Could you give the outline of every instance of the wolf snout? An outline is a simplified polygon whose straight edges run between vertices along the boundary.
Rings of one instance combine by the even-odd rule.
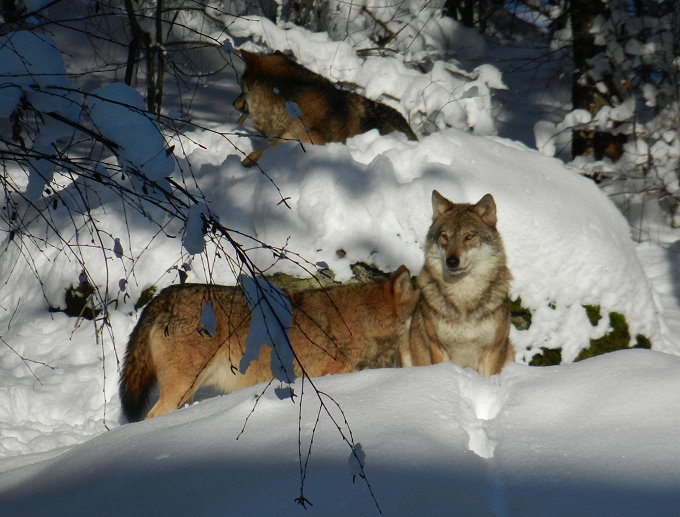
[[[446,262],[447,267],[452,270],[453,270],[457,269],[460,265],[460,260],[457,256],[452,255],[448,257],[447,257],[445,262]]]
[[[448,275],[452,275],[455,276],[464,274],[470,271],[471,265],[469,261],[462,263],[459,257],[455,255],[451,255],[446,258],[445,262]]]

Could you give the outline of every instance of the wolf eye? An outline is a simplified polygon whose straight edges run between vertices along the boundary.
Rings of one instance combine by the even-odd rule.
[[[477,235],[476,233],[472,232],[470,233],[469,233],[465,236],[465,240],[469,241],[470,240],[474,239]]]
[[[440,242],[443,244],[447,243],[448,241],[448,237],[446,233],[444,232],[442,232],[439,237]]]

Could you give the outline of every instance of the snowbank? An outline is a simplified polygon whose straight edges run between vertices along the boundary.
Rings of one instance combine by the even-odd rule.
[[[499,376],[488,380],[449,363],[419,368],[374,370],[317,379],[317,386],[341,404],[355,439],[365,453],[366,476],[384,515],[544,516],[549,515],[618,516],[673,515],[680,503],[680,447],[671,430],[680,426],[680,400],[677,395],[680,358],[656,352],[635,350],[618,352],[571,365],[542,368],[512,365]],[[18,515],[187,515],[354,515],[379,514],[363,479],[352,480],[349,447],[324,415],[316,427],[303,495],[314,505],[305,510],[293,502],[300,494],[297,434],[300,425],[304,461],[319,405],[310,391],[305,396],[300,423],[296,406],[268,391],[254,404],[262,385],[201,403],[157,419],[116,428],[60,455],[0,474],[0,513]],[[245,433],[239,434],[250,414]]]
[[[239,229],[267,242],[299,252],[312,263],[328,264],[342,281],[351,276],[349,265],[358,260],[373,263],[386,270],[394,270],[402,263],[416,273],[422,265],[422,242],[432,217],[430,199],[433,188],[455,202],[477,202],[487,191],[495,195],[499,216],[499,229],[504,240],[513,278],[512,295],[533,312],[532,326],[526,331],[512,331],[520,361],[528,361],[541,347],[562,348],[564,361],[572,361],[591,340],[608,332],[609,321],[605,317],[595,327],[590,323],[583,305],[599,305],[604,314],[615,311],[625,315],[632,335],[643,334],[660,350],[671,350],[661,331],[663,325],[647,279],[637,257],[625,219],[591,181],[570,171],[560,162],[507,140],[476,136],[452,129],[412,142],[397,134],[381,137],[374,131],[351,139],[346,145],[305,146],[306,153],[295,143],[268,150],[260,162],[268,177],[243,169],[235,157],[228,157],[221,165],[205,165],[201,173],[201,190],[216,194],[214,210],[222,215],[222,220],[240,222]],[[298,276],[301,270],[293,263],[280,262],[275,266]],[[263,252],[259,264],[263,269],[271,265],[271,255]],[[210,153],[229,152],[229,144],[211,146]],[[188,156],[194,162],[203,158],[207,151],[200,149]]]

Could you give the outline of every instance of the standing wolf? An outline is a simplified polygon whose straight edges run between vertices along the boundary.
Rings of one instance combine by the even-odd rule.
[[[489,376],[499,372],[505,363],[513,359],[514,351],[509,339],[510,318],[508,300],[511,275],[506,265],[506,258],[501,238],[496,228],[497,217],[494,199],[489,193],[475,204],[456,204],[446,199],[435,190],[432,194],[433,220],[426,237],[424,266],[416,280],[422,293],[413,315],[408,352],[402,354],[402,364],[425,365],[449,360],[463,367],[472,367],[483,375]]]
[[[120,385],[120,396],[124,414],[129,421],[137,421],[144,417],[150,390],[157,383],[160,390],[159,399],[145,417],[150,418],[170,412],[191,398],[200,386],[209,385],[227,392],[271,380],[270,355],[262,348],[258,359],[250,364],[243,375],[238,370],[249,329],[251,312],[239,288],[202,284],[187,284],[165,288],[146,306],[129,338]],[[387,281],[370,284],[352,284],[308,291],[287,292],[292,308],[292,327],[288,336],[297,361],[296,374],[301,375],[301,365],[310,377],[375,367],[394,366],[399,363],[400,351],[407,347],[410,319],[419,295],[407,268],[402,265]],[[204,328],[201,316],[205,303],[209,303],[215,316],[216,327],[211,336]]]
[[[375,128],[382,134],[398,131],[403,132],[409,139],[418,140],[402,115],[393,108],[351,92],[340,90],[330,81],[296,63],[280,52],[268,55],[258,55],[241,50],[240,54],[246,65],[241,81],[242,94],[234,101],[234,107],[243,113],[241,123],[249,113],[253,115],[255,127],[268,138],[273,145],[284,141],[293,140],[320,145],[330,142],[343,142],[348,138]],[[254,151],[242,162],[247,167],[256,163],[262,151]]]

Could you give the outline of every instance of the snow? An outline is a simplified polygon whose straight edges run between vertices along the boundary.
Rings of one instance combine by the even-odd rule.
[[[142,214],[124,209],[119,197],[95,186],[85,200],[76,195],[80,187],[59,177],[51,182],[76,211],[87,200],[89,215],[105,229],[100,246],[77,246],[78,257],[41,242],[2,237],[0,269],[0,515],[376,515],[521,515],[675,515],[680,504],[680,446],[674,432],[680,424],[680,234],[668,229],[652,228],[657,241],[634,244],[628,222],[592,182],[519,141],[496,137],[489,108],[491,89],[504,87],[504,79],[490,64],[478,67],[463,80],[457,62],[438,62],[427,74],[393,57],[358,58],[351,43],[362,40],[360,31],[342,43],[328,36],[252,17],[230,20],[230,35],[281,50],[292,50],[303,65],[334,80],[354,81],[372,98],[385,93],[422,137],[415,143],[398,134],[381,136],[374,130],[342,144],[315,146],[292,143],[265,150],[259,164],[268,175],[240,166],[242,154],[216,132],[233,134],[237,127],[226,119],[210,129],[195,129],[179,142],[187,157],[175,162],[165,152],[157,124],[118,102],[142,107],[137,92],[114,82],[87,99],[91,117],[102,133],[120,146],[107,163],[138,172],[167,189],[163,177],[183,178],[190,166],[195,178],[185,183],[197,199],[180,222],[149,206]],[[490,379],[449,363],[425,367],[374,370],[294,381],[292,397],[281,397],[277,382],[205,399],[157,419],[123,425],[116,388],[125,342],[138,317],[133,305],[145,287],[175,284],[180,268],[192,280],[236,284],[240,272],[204,234],[203,214],[214,216],[229,228],[281,248],[295,261],[332,268],[338,280],[348,280],[352,262],[365,261],[389,271],[404,263],[415,274],[423,264],[422,242],[431,218],[430,196],[433,188],[455,202],[476,202],[489,191],[494,196],[513,280],[511,293],[533,312],[531,328],[511,331],[518,360]],[[568,364],[591,340],[609,331],[606,317],[593,327],[583,308],[587,304],[624,314],[632,334],[649,337],[653,350],[624,350],[576,363],[538,368],[525,364],[542,347],[560,347]],[[107,326],[80,321],[46,308],[63,306],[64,291],[84,276],[110,293],[113,308]],[[254,244],[249,256],[259,268],[302,275],[300,266]],[[52,178],[43,173],[41,182],[17,169],[7,172],[36,200]],[[454,33],[434,25],[412,53],[434,52],[432,41]],[[56,52],[49,40],[18,33],[31,52]],[[76,233],[65,207],[59,207],[50,219],[68,235]],[[542,143],[551,141],[551,126],[537,124]],[[275,300],[278,310],[261,317],[283,319],[286,304]],[[247,136],[229,136],[244,151],[253,145]],[[203,325],[213,329],[215,313],[206,305]],[[59,53],[44,66],[64,71]],[[294,501],[300,497],[314,505],[305,509]],[[19,81],[3,95],[28,85]],[[33,270],[44,271],[38,284]],[[89,265],[83,273],[76,258]],[[16,62],[0,59],[4,68]]]
[[[405,370],[387,369],[318,378],[317,387],[340,403],[365,456],[365,474],[384,515],[452,514],[545,516],[548,507],[550,515],[674,515],[680,502],[678,462],[680,455],[672,430],[680,424],[680,400],[677,395],[680,358],[657,352],[630,350],[558,367],[534,368],[513,363],[491,380],[448,363]],[[114,429],[60,455],[5,472],[0,478],[3,488],[0,512],[16,515],[146,515],[150,514],[235,515],[377,515],[377,509],[365,484],[348,465],[354,457],[331,422],[323,417],[317,426],[303,494],[313,504],[307,512],[293,501],[299,495],[298,410],[289,400],[279,400],[270,389],[254,404],[262,385],[206,401],[164,417]],[[304,400],[302,426],[303,455],[308,445],[318,403],[311,397]],[[240,431],[250,414],[245,433]]]
[[[239,284],[243,290],[244,298],[252,310],[249,330],[246,342],[246,348],[239,365],[239,371],[244,374],[252,362],[257,360],[263,347],[267,347],[270,351],[271,370],[274,378],[287,383],[295,378],[293,353],[287,336],[292,326],[292,305],[284,293],[262,278],[254,279],[242,274],[239,279]]]
[[[2,73],[3,84],[0,90],[0,117],[6,118],[14,111],[23,93],[31,104],[45,111],[54,111],[71,120],[77,120],[80,111],[81,95],[71,91],[73,84],[64,73],[64,63],[61,53],[55,48],[50,38],[26,31],[20,31],[0,37],[0,60],[3,64]]]
[[[152,181],[160,181],[174,171],[174,159],[166,153],[164,139],[151,119],[143,111],[145,107],[144,100],[136,90],[122,83],[113,83],[94,91],[88,102],[90,116],[94,126],[103,137],[117,144],[116,153],[124,170],[132,169],[139,171]]]

